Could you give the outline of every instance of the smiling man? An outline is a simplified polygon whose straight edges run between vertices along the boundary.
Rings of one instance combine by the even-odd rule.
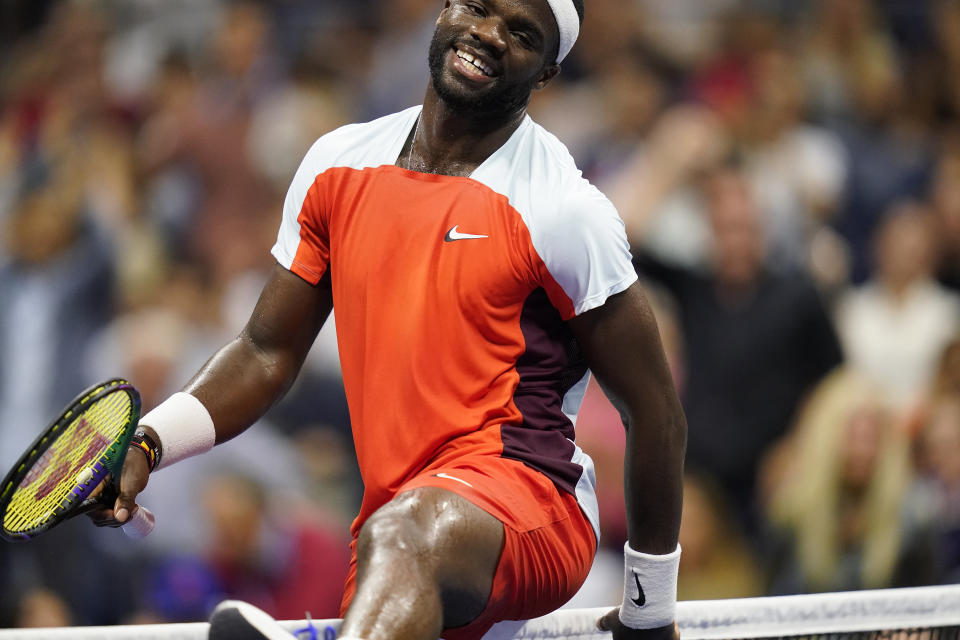
[[[525,114],[531,92],[549,85],[576,39],[584,12],[581,0],[446,0],[429,51],[431,78],[423,105],[364,124],[347,126],[320,138],[308,152],[289,189],[274,255],[278,264],[242,334],[216,354],[188,385],[141,420],[144,455],[129,455],[115,520],[126,521],[147,481],[150,458],[165,466],[233,437],[253,423],[290,385],[319,329],[335,306],[343,373],[365,493],[361,510],[353,525],[353,560],[344,595],[342,637],[367,640],[479,638],[495,621],[540,616],[560,606],[578,590],[591,566],[599,535],[592,460],[574,443],[574,424],[591,368],[621,409],[628,428],[625,479],[630,540],[625,547],[624,603],[597,623],[619,638],[671,638],[674,618],[685,423],[668,371],[653,316],[636,280],[622,223],[609,201],[582,177],[564,146]],[[230,603],[212,617],[211,638],[288,637],[263,614],[241,603]]]

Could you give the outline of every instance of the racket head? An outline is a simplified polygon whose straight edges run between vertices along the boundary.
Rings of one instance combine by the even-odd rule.
[[[112,477],[115,488],[119,485],[120,472],[140,414],[141,402],[138,391],[126,380],[115,378],[89,388],[77,396],[64,410],[38,437],[8,473],[0,486],[0,538],[9,541],[25,541],[36,537],[71,516],[108,475]]]

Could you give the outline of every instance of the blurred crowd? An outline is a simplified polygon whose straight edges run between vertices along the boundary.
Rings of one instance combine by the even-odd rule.
[[[566,143],[587,177],[611,197],[624,219],[638,270],[647,288],[690,426],[679,591],[682,600],[960,582],[960,0],[587,0],[587,22],[562,74],[530,104],[531,115]],[[122,375],[137,384],[147,410],[183,385],[208,355],[240,330],[268,273],[285,190],[303,154],[315,138],[345,123],[373,118],[420,102],[427,82],[426,51],[441,0],[12,0],[0,6],[0,468],[7,469],[38,432],[79,390],[103,378]],[[156,532],[142,542],[75,520],[28,544],[0,544],[0,626],[200,621],[222,597],[245,598],[281,618],[335,617],[347,559],[347,527],[361,495],[332,327],[327,326],[288,397],[243,437],[153,477],[142,499],[158,516]],[[570,606],[599,606],[620,601],[625,523],[622,489],[623,430],[616,413],[594,385],[578,418],[578,441],[597,461],[603,537],[592,575]]]

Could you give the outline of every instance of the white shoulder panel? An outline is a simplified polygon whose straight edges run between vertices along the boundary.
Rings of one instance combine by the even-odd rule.
[[[307,152],[290,185],[283,206],[283,216],[277,241],[271,252],[281,265],[289,269],[295,256],[300,239],[300,225],[298,220],[306,197],[317,176],[330,168],[341,167],[360,169],[376,167],[395,162],[422,108],[417,106],[366,123],[345,125],[319,138]]]
[[[504,146],[478,168],[473,177],[506,197],[522,217],[531,235],[533,246],[550,273],[573,303],[574,314],[579,314],[603,304],[608,297],[624,290],[638,278],[632,264],[624,225],[612,203],[584,177],[564,145],[554,136],[535,123],[528,117]]]

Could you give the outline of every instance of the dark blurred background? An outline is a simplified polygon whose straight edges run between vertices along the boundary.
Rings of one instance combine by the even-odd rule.
[[[530,114],[567,144],[586,175],[611,197],[625,221],[638,269],[650,293],[690,426],[679,592],[682,600],[932,584],[960,579],[960,0],[589,0],[581,38],[556,81],[533,99]],[[367,120],[420,102],[427,82],[426,51],[441,0],[105,0],[98,1],[0,0],[0,468],[7,468],[48,421],[82,388],[105,377],[125,375],[141,389],[147,410],[180,387],[209,355],[241,328],[268,273],[285,190],[304,152],[317,137],[347,122]],[[140,543],[76,520],[27,545],[0,544],[0,627],[202,620],[222,597],[243,598],[282,618],[335,617],[347,559],[347,527],[361,496],[332,328],[327,326],[289,397],[243,437],[153,477],[143,499],[159,516],[155,534]],[[569,606],[597,606],[620,601],[624,531],[621,424],[597,388],[590,388],[577,428],[580,443],[597,461],[603,535],[593,574]]]

